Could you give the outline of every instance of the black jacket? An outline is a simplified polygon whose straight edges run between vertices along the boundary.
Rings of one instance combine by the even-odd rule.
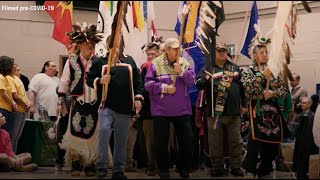
[[[129,114],[133,113],[133,104],[130,79],[130,73],[132,73],[133,91],[134,97],[138,94],[142,95],[143,89],[143,83],[138,69],[135,62],[131,56],[126,57],[121,59],[122,65],[118,66],[111,67],[111,71],[110,72],[111,78],[110,82],[108,86],[108,92],[106,101],[104,105],[104,108],[108,107],[116,112],[123,114]],[[92,65],[87,76],[87,85],[91,87],[95,87],[93,86],[96,79],[97,90],[99,101],[102,97],[102,86],[100,83],[101,74],[103,65],[107,65],[108,59],[108,55],[104,58],[99,58],[98,60],[94,60]],[[133,72],[130,72],[127,65],[131,66]]]
[[[304,163],[309,163],[309,156],[314,154],[318,154],[319,150],[314,141],[312,129],[313,129],[314,116],[315,114],[311,111],[307,112],[309,113],[303,113],[305,112],[300,113],[297,117],[299,124],[296,130],[295,137],[295,141],[293,159],[293,171],[296,172],[298,168],[304,168],[306,164]]]
[[[239,74],[238,76],[234,76],[230,87],[227,91],[228,95],[225,102],[223,114],[229,116],[240,115],[240,102],[243,107],[246,107],[245,95],[243,86],[240,80],[241,80],[241,73],[239,67],[231,62],[227,60],[225,63],[225,68],[227,64],[230,64],[234,66],[234,72],[238,72]],[[208,116],[212,116],[212,103],[211,96],[212,98],[211,83],[211,78],[207,79],[205,78],[206,74],[203,67],[203,69],[198,73],[196,80],[196,87],[201,90],[205,90],[206,92],[206,98],[208,105]],[[218,86],[220,82],[221,78],[221,77],[214,80],[214,103],[216,103],[216,101],[218,90]],[[223,71],[223,69],[222,69],[217,66],[215,66],[216,72]]]
[[[144,102],[142,112],[141,112],[143,120],[144,119],[151,119],[151,111],[150,106],[151,106],[149,93],[148,91],[144,89],[143,92]],[[149,66],[142,66],[141,69],[141,77],[144,85],[144,79],[147,73],[148,69]]]

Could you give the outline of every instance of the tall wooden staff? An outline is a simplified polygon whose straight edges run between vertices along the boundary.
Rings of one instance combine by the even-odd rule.
[[[239,43],[238,47],[239,47],[243,44],[244,38],[244,34],[246,25],[248,21],[248,18],[250,10],[252,7],[253,3],[254,2],[250,3],[250,5],[246,13],[244,22],[242,30],[242,34],[241,34]],[[240,55],[240,50],[242,50],[238,48],[237,52],[236,53],[235,57],[233,61],[233,63],[236,63],[237,60],[239,55]]]
[[[127,9],[128,1],[118,1],[118,4],[117,13],[114,18],[114,20],[112,24],[112,29],[110,37],[108,43],[109,49],[110,47],[109,53],[107,69],[106,76],[110,76],[111,65],[112,66],[114,66],[119,58],[121,53],[123,52],[119,52],[123,49],[119,48],[123,40],[122,37],[122,24],[124,20],[124,16],[127,11]],[[108,85],[109,83],[103,85],[102,100],[103,103],[106,100],[108,91]],[[104,76],[104,70],[102,70],[102,76]],[[120,9],[119,6],[119,2],[120,4]]]
[[[176,63],[179,63],[179,61],[181,54],[180,55],[181,49],[181,43],[182,45],[185,29],[185,20],[186,14],[182,13],[181,22],[180,28],[179,43],[178,52],[176,60]],[[177,77],[177,76],[176,72],[174,75],[173,82],[173,86],[175,86]],[[190,3],[188,0],[186,4],[188,6]]]

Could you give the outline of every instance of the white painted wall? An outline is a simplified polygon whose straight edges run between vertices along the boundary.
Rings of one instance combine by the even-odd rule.
[[[30,80],[35,74],[41,71],[43,64],[48,60],[53,60],[58,66],[59,62],[59,55],[66,55],[67,53],[65,46],[52,38],[53,25],[53,21],[46,11],[15,11],[1,10],[2,6],[11,6],[28,7],[36,4],[36,1],[0,1],[0,26],[1,30],[0,37],[0,55],[6,55],[14,58],[16,63],[20,65],[22,73],[29,77]],[[96,25],[97,18],[97,14],[89,11],[78,10],[74,10],[73,17],[75,22],[81,22],[85,21],[89,24],[94,22]]]
[[[51,38],[53,27],[53,22],[50,16],[44,11],[26,11],[22,12],[16,11],[6,11],[1,9],[2,6],[26,6],[35,5],[35,1],[16,2],[12,1],[0,1],[0,55],[6,55],[15,58],[16,62],[21,66],[22,72],[31,79],[41,68],[45,61],[52,60],[59,65],[59,55],[64,55],[67,53],[65,47],[60,43]],[[320,15],[320,2],[313,1],[309,3],[313,11],[310,15],[303,10],[299,10],[298,34],[295,43],[296,45],[291,48],[293,55],[293,59],[290,65],[291,71],[301,73],[302,83],[308,90],[310,94],[315,92],[315,84],[320,83],[319,78],[320,64],[318,60],[320,56],[320,25],[319,21]],[[219,29],[220,38],[217,39],[224,41],[228,44],[236,44],[236,50],[240,48],[239,44],[242,33],[244,17],[252,1],[229,1],[224,3],[225,7],[226,19]],[[163,36],[165,39],[171,37],[178,37],[173,30],[176,22],[176,18],[178,11],[179,1],[154,1],[156,19],[155,23],[159,36]],[[264,1],[257,1],[262,32],[267,33],[273,24],[273,20],[276,10],[276,2]],[[97,22],[97,13],[92,11],[74,10],[74,22],[81,22],[86,21],[88,24]],[[239,65],[251,63],[250,62],[239,59],[238,63]],[[301,4],[298,8],[302,9]]]
[[[320,70],[319,60],[320,54],[320,25],[319,21],[320,15],[320,3],[314,1],[309,3],[309,5],[312,9],[312,13],[307,13],[300,3],[298,7],[298,16],[297,35],[294,41],[295,45],[290,46],[293,57],[289,66],[292,71],[301,75],[301,84],[308,89],[309,96],[316,92],[316,84],[320,82],[320,78],[319,74]],[[246,2],[248,1],[238,2],[231,1],[225,3],[226,21],[221,26],[219,31],[220,37],[217,39],[224,41],[228,44],[236,44],[236,53],[241,47],[240,42],[243,28],[245,15],[252,1]],[[273,26],[276,9],[276,2],[257,1],[257,5],[259,12],[260,25],[263,34],[266,34],[271,28]],[[251,63],[250,61],[239,58],[237,62],[238,65],[243,65]]]

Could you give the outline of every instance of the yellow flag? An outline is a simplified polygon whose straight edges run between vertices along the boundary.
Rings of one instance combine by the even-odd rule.
[[[187,25],[186,23],[185,37],[185,41],[188,43],[190,43],[194,41],[194,32],[196,24],[197,16],[198,16],[197,12],[200,5],[200,1],[188,1],[190,4],[191,5],[190,10],[188,14]]]
[[[136,27],[140,30],[138,31],[142,31],[144,27],[144,21],[143,17],[141,13],[140,5],[139,1],[133,1],[133,15],[134,27]]]

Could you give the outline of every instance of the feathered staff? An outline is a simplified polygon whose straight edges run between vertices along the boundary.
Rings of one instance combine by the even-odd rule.
[[[126,20],[125,16],[127,12],[127,7],[130,3],[127,1],[118,1],[117,6],[117,11],[114,17],[114,19],[111,27],[111,29],[112,27],[111,34],[108,41],[109,53],[107,69],[106,75],[110,75],[111,66],[114,66],[123,52],[123,47],[122,47],[124,43],[122,32],[122,23],[124,23],[128,32],[129,32],[129,29]],[[108,89],[108,84],[105,84],[104,86],[103,84],[102,102],[106,102],[105,101],[107,97]],[[102,71],[102,76],[105,75],[104,68]]]
[[[288,89],[288,77],[292,82],[293,78],[291,72],[288,67],[288,65],[292,56],[288,42],[288,37],[292,41],[296,36],[297,11],[297,7],[296,2],[292,1],[278,1],[278,5],[275,20],[274,25],[271,30],[272,34],[272,41],[270,47],[270,59],[268,63],[270,70],[276,78],[281,72],[284,77],[284,81]],[[306,1],[302,1],[304,7],[308,12],[312,12]]]
[[[201,3],[201,7],[199,12],[200,18],[200,41],[199,43],[197,42],[198,45],[203,52],[204,53],[205,61],[205,67],[206,73],[210,74],[211,75],[214,73],[213,70],[215,63],[215,56],[216,50],[215,52],[216,40],[216,31],[218,27],[222,22],[224,20],[224,16],[220,18],[219,17],[218,13],[218,9],[222,9],[222,2],[218,1],[202,1]]]
[[[223,23],[224,19],[223,5],[221,1],[201,1],[201,6],[199,11],[200,19],[200,42],[197,42],[197,43],[199,47],[202,51],[204,55],[205,60],[204,65],[205,71],[211,78],[214,73],[215,60],[216,56],[216,34],[218,27]],[[214,117],[214,98],[213,93],[213,83],[211,83],[212,97],[211,102],[212,100],[212,117]],[[215,121],[218,122],[218,119]]]

